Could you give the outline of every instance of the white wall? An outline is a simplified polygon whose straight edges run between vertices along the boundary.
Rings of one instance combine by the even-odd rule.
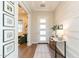
[[[0,1],[0,57],[3,58],[3,46],[4,46],[8,44],[9,45],[10,42],[14,42],[15,43],[14,46],[15,46],[14,51],[5,57],[5,58],[17,58],[18,57],[18,2],[14,2],[14,8],[16,8],[14,10],[15,12],[14,16],[13,16],[7,13],[7,12],[4,12],[2,8],[3,8],[3,1]],[[3,30],[9,29],[8,30],[14,30],[15,32],[14,32],[15,37],[14,38],[14,39],[6,42],[3,42]],[[9,17],[13,17],[14,19],[13,20],[15,21],[14,27],[6,27],[6,26],[3,26],[3,14],[9,15]],[[6,48],[6,51],[7,51],[8,48],[10,49],[9,47],[11,47],[11,46],[8,46],[8,48]],[[4,50],[5,50],[5,47]],[[7,39],[7,38],[6,39]],[[12,46],[13,47],[13,46]],[[6,52],[5,53],[6,53]]]
[[[54,20],[56,24],[63,24],[64,35],[64,39],[68,40],[67,41],[67,45],[66,49],[68,50],[66,51],[67,55],[66,53],[67,57],[79,57],[79,2],[78,1],[74,2],[76,1],[72,2],[61,2],[61,3],[57,8],[54,14],[55,14],[55,20]]]
[[[32,18],[31,27],[32,25],[31,34],[32,34],[31,37],[33,43],[40,43],[39,40],[40,39],[39,34],[40,33],[39,30],[40,26],[39,28],[39,19],[43,17],[46,18],[47,22],[46,26],[47,24],[47,42],[49,38],[49,36],[50,36],[52,31],[51,28],[53,25],[53,16],[52,12],[46,12],[42,11],[44,12],[39,11],[35,11],[35,13],[33,10],[32,14]]]
[[[31,19],[32,21],[31,17],[32,19],[31,14],[32,12],[27,2],[23,1],[24,2],[20,2],[21,5],[25,10],[28,14],[28,31],[27,42],[27,46],[31,46],[32,42],[30,41],[32,41],[31,36],[31,29],[32,31],[31,26]]]

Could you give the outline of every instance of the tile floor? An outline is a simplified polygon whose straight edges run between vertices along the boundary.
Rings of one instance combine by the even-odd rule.
[[[34,58],[51,58],[51,57],[48,46],[47,44],[38,44],[34,55]]]

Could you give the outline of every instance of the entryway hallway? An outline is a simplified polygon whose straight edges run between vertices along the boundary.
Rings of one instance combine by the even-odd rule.
[[[39,1],[0,1],[0,58],[79,58],[79,1],[50,1],[43,0]]]

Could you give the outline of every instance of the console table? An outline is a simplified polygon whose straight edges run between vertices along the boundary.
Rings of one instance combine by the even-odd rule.
[[[58,55],[59,56],[61,57],[59,58],[66,58],[66,41],[65,40],[59,41],[58,38],[50,38],[49,40],[49,44],[50,48],[55,52],[54,54],[56,55],[54,55],[56,59],[58,57],[59,59]],[[64,48],[64,55],[62,54],[60,50],[57,46],[57,43],[63,43],[61,42],[65,43],[62,45],[64,45],[63,50]]]

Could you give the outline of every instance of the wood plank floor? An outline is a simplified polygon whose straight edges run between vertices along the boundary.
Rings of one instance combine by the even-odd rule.
[[[49,52],[45,51],[47,52],[46,54],[44,51],[43,47],[44,48],[45,48],[46,51],[46,47],[47,46],[43,46],[44,44],[41,45],[39,44],[34,44],[29,47],[25,44],[21,44],[23,45],[19,45],[18,50],[18,54],[19,58],[32,58],[35,56],[35,59],[37,57],[39,57],[39,56],[37,56],[38,55],[40,54],[41,53],[41,54],[42,56],[42,54],[45,55],[44,57],[48,57],[46,56],[48,53],[49,53],[51,57],[49,58],[55,58],[55,51],[49,47],[49,46],[48,44]],[[38,45],[39,46],[40,45],[41,46],[41,49],[39,50],[37,49],[39,51],[41,51],[37,53],[36,54],[36,57],[35,55],[35,52]],[[57,54],[57,58],[64,58],[62,56],[57,53],[56,56]],[[41,58],[43,57],[40,56],[40,57]],[[57,50],[59,53],[58,49]],[[42,52],[43,52],[45,53],[43,53],[40,52]],[[39,47],[39,48],[40,48],[40,47]]]
[[[33,56],[34,56],[37,45],[38,44],[34,44],[29,47],[25,44],[21,44],[23,45],[19,45],[18,50],[18,54],[19,58],[33,58]]]

